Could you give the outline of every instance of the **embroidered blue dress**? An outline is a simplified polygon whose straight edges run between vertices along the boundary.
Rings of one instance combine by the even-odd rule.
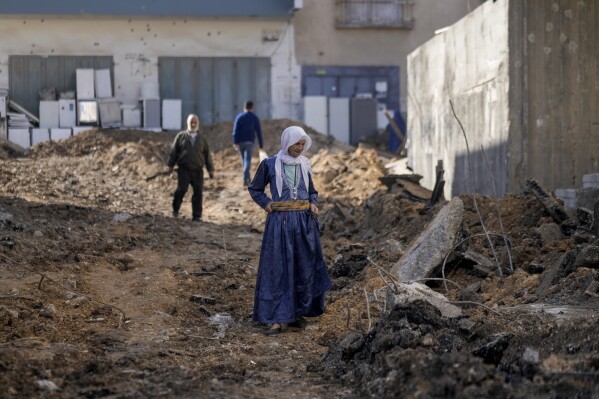
[[[318,221],[312,215],[310,210],[294,211],[273,212],[267,215],[257,277],[254,302],[253,319],[266,324],[275,323],[287,324],[295,321],[298,316],[312,317],[321,315],[324,311],[325,292],[333,287],[322,254]],[[308,189],[298,168],[296,175],[300,180],[297,186],[297,198],[292,198],[292,192],[284,176],[281,196],[279,197],[276,187],[275,170],[276,157],[270,157],[262,162],[248,190],[253,200],[263,209],[271,200],[265,193],[266,186],[270,183],[270,189],[272,201],[309,200],[311,204],[316,203],[318,194],[314,188],[311,176],[309,176]]]

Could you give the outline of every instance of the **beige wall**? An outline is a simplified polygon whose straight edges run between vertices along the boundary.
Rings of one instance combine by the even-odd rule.
[[[481,4],[481,0],[413,0],[414,29],[335,29],[336,0],[303,0],[304,7],[296,13],[293,19],[297,60],[300,65],[372,66],[400,66],[400,102],[402,110],[406,110],[407,94],[406,56],[417,47],[433,37],[435,31],[454,23]]]

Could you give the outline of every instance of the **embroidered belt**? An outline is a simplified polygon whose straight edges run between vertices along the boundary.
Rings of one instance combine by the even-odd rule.
[[[271,202],[270,204],[274,212],[275,211],[281,212],[288,211],[302,211],[310,209],[310,204],[308,200],[291,200],[293,201]]]

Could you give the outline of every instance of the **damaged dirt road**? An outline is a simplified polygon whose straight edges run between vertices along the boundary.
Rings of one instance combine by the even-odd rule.
[[[121,398],[164,397],[191,398],[279,398],[436,397],[599,398],[599,270],[599,244],[587,217],[572,215],[558,222],[531,192],[496,200],[477,195],[478,216],[472,195],[459,197],[464,204],[454,247],[428,276],[452,281],[428,280],[421,290],[443,294],[442,303],[458,308],[459,315],[448,316],[426,299],[402,300],[407,284],[398,283],[391,271],[409,255],[412,245],[447,204],[426,207],[431,193],[418,185],[418,176],[384,177],[385,156],[370,149],[345,147],[307,129],[315,141],[311,154],[316,186],[320,193],[323,251],[336,288],[328,294],[326,315],[310,321],[305,331],[290,329],[275,337],[264,336],[265,327],[250,320],[264,216],[241,185],[239,158],[230,145],[231,123],[205,127],[216,165],[216,177],[205,182],[203,223],[192,223],[188,193],[178,219],[170,218],[171,196],[177,182],[174,175],[145,179],[165,169],[165,159],[175,133],[152,133],[133,131],[90,131],[65,141],[41,143],[25,154],[4,145],[0,157],[0,398],[48,397]],[[264,121],[266,149],[272,155],[277,149],[280,132],[294,121]],[[510,245],[497,237],[491,243],[482,235],[483,231],[501,232],[501,224]]]

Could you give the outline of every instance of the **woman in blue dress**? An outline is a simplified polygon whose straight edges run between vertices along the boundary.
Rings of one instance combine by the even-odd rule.
[[[284,130],[281,139],[281,150],[274,156],[262,161],[248,190],[253,200],[266,211],[267,215],[257,277],[254,302],[253,319],[262,323],[272,325],[265,334],[272,335],[280,333],[283,324],[301,328],[305,327],[306,323],[302,316],[312,317],[321,315],[324,311],[325,292],[330,289],[332,285],[322,254],[318,221],[317,192],[314,188],[309,160],[303,155],[310,147],[312,140],[301,127],[291,126]],[[270,197],[265,193],[266,185],[270,185]]]

